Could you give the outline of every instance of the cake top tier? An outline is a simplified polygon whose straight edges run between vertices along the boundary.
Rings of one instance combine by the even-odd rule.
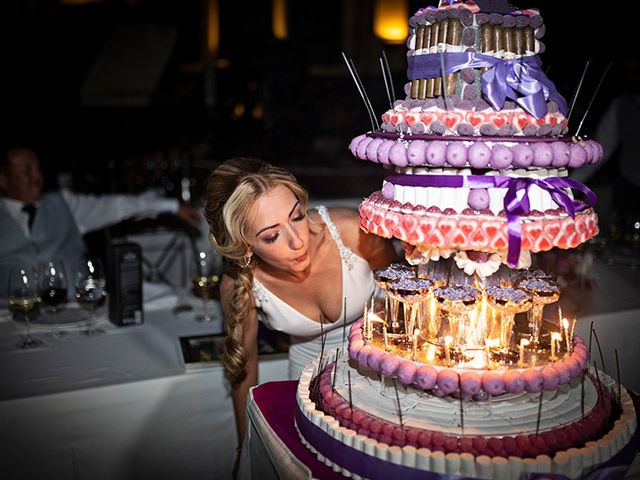
[[[545,46],[540,40],[545,34],[544,22],[537,9],[519,10],[504,1],[442,1],[438,7],[431,6],[419,10],[409,19],[410,33],[407,42],[407,77],[409,81],[405,86],[406,98],[397,102],[383,116],[382,130],[388,132],[445,135],[483,136],[561,136],[567,133],[567,103],[546,74],[538,54],[544,52]],[[505,118],[495,119],[496,112]],[[450,120],[452,113],[459,121]]]
[[[415,29],[416,23],[425,23],[417,19],[424,17],[429,18],[429,13],[433,14],[440,19],[445,18],[461,18],[461,20],[470,20],[468,13],[476,13],[506,15],[525,17],[520,19],[507,19],[507,26],[517,26],[522,27],[532,25],[535,29],[543,24],[539,17],[539,9],[533,8],[522,10],[515,7],[503,0],[486,0],[470,1],[442,0],[437,7],[429,6],[418,10],[410,21],[410,26]],[[498,16],[493,16],[492,22],[498,24],[502,23],[503,19]],[[534,21],[530,22],[526,17],[536,17]]]

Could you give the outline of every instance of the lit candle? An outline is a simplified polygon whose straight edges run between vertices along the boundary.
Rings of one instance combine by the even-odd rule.
[[[551,355],[550,360],[554,361],[558,359],[556,355],[558,347],[561,341],[562,337],[561,333],[557,332],[552,332],[551,335]]]
[[[566,348],[567,352],[570,352],[570,342],[569,325],[569,321],[565,318],[563,318],[562,321],[565,334],[565,338]]]
[[[570,337],[570,341],[571,345],[573,345],[575,328],[576,323],[576,319],[574,318],[572,322]]]
[[[453,337],[449,336],[445,336],[444,340],[445,344],[445,353],[446,365],[448,366],[450,363],[450,346],[453,340]]]
[[[388,339],[386,323],[384,324],[383,325],[383,331],[384,347],[386,353],[388,350]]]
[[[364,306],[363,323],[363,332],[365,339],[368,339],[369,327],[369,322],[367,309],[367,305],[366,302]]]
[[[427,352],[427,360],[431,362],[432,361],[435,359],[436,353],[436,349],[434,345],[429,345]]]
[[[420,331],[419,329],[415,329],[414,331],[413,340],[413,360],[417,359],[416,358],[417,350],[418,338]]]
[[[486,339],[485,342],[485,347],[486,363],[487,367],[489,367],[491,362],[491,353],[492,349],[498,346],[499,346],[499,339]]]
[[[524,338],[522,338],[520,342],[519,349],[519,356],[518,365],[520,368],[524,367],[524,351],[526,345],[527,347],[530,343],[528,339]]]

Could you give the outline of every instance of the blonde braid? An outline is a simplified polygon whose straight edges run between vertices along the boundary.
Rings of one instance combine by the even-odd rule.
[[[251,270],[247,268],[245,269],[237,268],[235,278],[233,278],[233,287],[232,300],[229,314],[225,319],[225,338],[222,345],[222,350],[223,354],[222,359],[225,371],[232,384],[240,383],[246,376],[246,366],[248,359],[247,353],[243,343],[244,331],[244,320],[249,316],[253,306],[252,290],[253,274]]]
[[[294,193],[306,212],[308,201],[307,192],[296,182],[295,177],[285,170],[256,160],[244,158],[235,158],[224,163],[212,173],[207,183],[204,208],[204,214],[209,224],[210,230],[209,238],[212,246],[227,260],[226,274],[233,280],[229,311],[225,311],[225,338],[222,346],[225,371],[232,384],[240,383],[246,376],[247,353],[244,347],[244,321],[249,317],[254,306],[254,300],[252,292],[253,274],[251,268],[242,268],[249,245],[246,232],[246,227],[249,216],[256,201],[269,190],[280,185],[286,186]]]

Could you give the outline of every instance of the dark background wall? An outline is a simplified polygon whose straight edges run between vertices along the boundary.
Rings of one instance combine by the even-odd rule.
[[[312,193],[327,195],[349,193],[364,195],[378,186],[379,169],[352,158],[346,147],[352,137],[370,128],[367,116],[339,55],[344,50],[355,61],[377,111],[381,114],[387,103],[377,61],[382,49],[389,55],[398,96],[405,80],[405,46],[384,45],[372,35],[373,1],[363,0],[310,2],[288,1],[289,39],[277,41],[271,31],[270,1],[220,2],[220,50],[216,61],[206,61],[206,1],[156,0],[103,0],[74,6],[54,0],[5,1],[0,6],[0,25],[3,31],[1,101],[5,141],[24,136],[37,143],[52,185],[57,182],[59,172],[75,172],[61,179],[82,190],[103,191],[137,191],[153,186],[175,195],[180,177],[189,176],[196,196],[208,170],[232,155],[255,155],[288,167],[307,180]],[[544,61],[549,75],[565,98],[570,99],[588,58],[594,59],[572,120],[575,129],[603,71],[611,60],[615,61],[581,133],[589,134],[612,95],[627,87],[621,78],[622,59],[633,54],[634,32],[631,12],[584,3],[541,0],[534,2],[512,1],[517,7],[539,6],[546,24]],[[113,73],[118,81],[99,103],[91,94],[95,88],[97,70],[99,83]],[[123,68],[113,57],[120,41],[128,60]],[[158,70],[152,88],[144,87],[143,74]],[[429,3],[410,1],[410,13]],[[335,181],[340,176],[349,179],[342,185]],[[138,98],[138,104],[127,104],[131,98]]]

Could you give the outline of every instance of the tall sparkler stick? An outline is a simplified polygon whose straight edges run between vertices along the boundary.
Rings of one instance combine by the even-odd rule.
[[[539,433],[540,423],[541,418],[542,404],[544,390],[541,390],[539,397],[538,408],[536,426],[536,437]]]
[[[392,104],[396,102],[395,90],[394,86],[393,79],[389,65],[389,63],[385,52],[383,49],[382,54],[382,56],[387,74],[387,78],[389,79],[390,89],[391,98],[393,103]]]
[[[397,386],[396,380],[394,377],[392,380],[394,387],[397,405],[398,410],[398,414],[400,426],[402,428],[404,428],[400,401]]]
[[[589,66],[592,60],[590,58],[586,63],[582,73],[582,75],[576,88],[574,92],[573,97],[571,101],[570,108],[567,117],[567,121],[569,121],[571,117],[573,110],[584,80]]]
[[[585,371],[582,372],[581,381],[581,416],[584,420],[585,410],[584,406],[585,394],[584,382],[585,378]]]
[[[599,354],[601,361],[603,372],[604,373],[606,373],[606,368],[601,348],[597,334],[596,330],[594,328],[593,333],[599,352]]]
[[[334,367],[333,377],[332,382],[332,390],[335,390],[335,384],[337,375],[338,357],[339,348],[336,348],[335,358]]]
[[[347,320],[346,315],[347,317],[347,306],[346,297],[344,297],[343,302],[343,321],[342,340],[342,344],[344,345],[346,338],[346,328]]]
[[[391,96],[390,87],[387,79],[386,72],[384,65],[383,57],[379,57],[379,62],[383,77],[386,92],[389,103],[390,108],[393,108],[393,102],[391,98]]]
[[[355,72],[350,62],[347,58],[344,52],[342,52],[342,56],[355,84],[358,91],[362,99],[368,114],[372,127],[372,131],[376,131],[377,129],[375,118],[375,114],[370,110],[370,105],[368,101],[365,93],[362,89]]]
[[[458,386],[460,395],[459,396],[460,400],[459,404],[460,412],[461,435],[464,436],[464,403],[462,391],[462,385],[461,376],[459,372],[458,374]]]
[[[352,395],[351,379],[350,370],[347,370],[348,378],[348,385],[349,401],[349,405],[351,410],[353,410]]]
[[[614,349],[616,365],[617,378],[618,390],[618,403],[621,403],[621,385],[620,372],[619,363],[618,352],[617,348],[615,349]]]
[[[320,319],[321,341],[321,348],[319,366],[319,372],[321,368],[324,356],[324,351],[326,339],[326,337],[323,326],[325,317],[321,312],[320,314]]]
[[[602,75],[597,86],[584,114],[580,122],[576,131],[575,136],[578,137],[583,124],[597,95],[602,84],[613,62],[611,60],[607,66]]]
[[[360,86],[361,89],[364,95],[364,97],[374,124],[375,126],[374,130],[378,130],[378,126],[376,120],[376,115],[369,98],[364,87],[363,83],[360,78],[354,63],[350,57],[349,61],[356,80]]]
[[[441,49],[440,54],[441,80],[442,92],[442,96],[445,106],[445,111],[449,110],[446,96],[448,91],[446,81],[445,68],[444,57],[444,53]]]

